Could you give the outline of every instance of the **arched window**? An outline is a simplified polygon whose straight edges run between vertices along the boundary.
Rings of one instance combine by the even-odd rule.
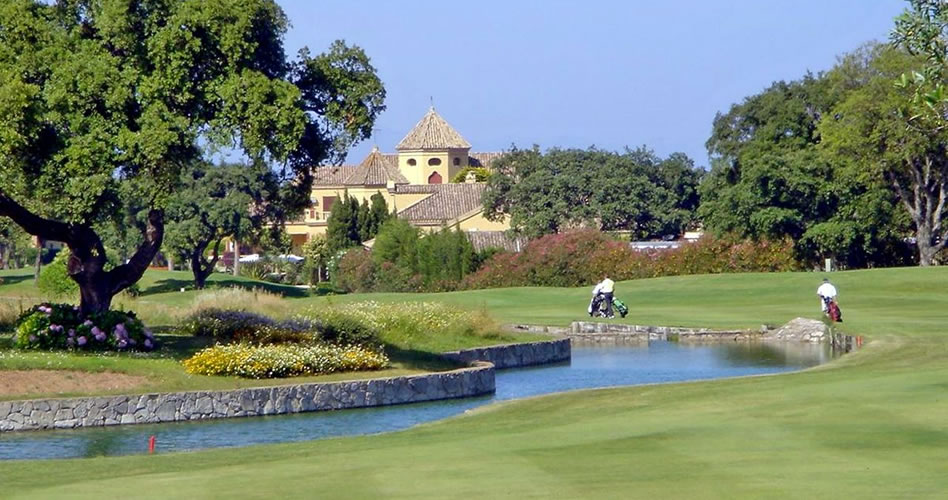
[[[428,161],[428,165],[431,166],[437,166],[441,165],[441,160],[438,158],[430,158]]]
[[[459,166],[460,164],[460,158],[458,157],[454,157],[453,160],[453,165],[455,166]]]
[[[410,166],[415,166],[417,163],[415,159],[413,158],[411,158],[407,160],[407,164]]]
[[[437,172],[433,172],[429,177],[428,180],[428,184],[442,184],[442,179],[441,175]]]

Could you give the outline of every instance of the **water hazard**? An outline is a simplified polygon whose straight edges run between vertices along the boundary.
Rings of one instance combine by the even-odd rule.
[[[593,346],[573,345],[571,361],[554,365],[498,371],[496,375],[496,394],[484,397],[385,407],[275,416],[54,431],[43,431],[0,434],[0,459],[35,459],[127,455],[147,452],[149,436],[156,435],[156,453],[311,440],[330,437],[367,434],[405,429],[421,423],[442,419],[491,402],[578,389],[708,379],[776,373],[811,367],[828,361],[833,357],[828,345],[785,343],[729,343],[693,344],[666,342],[652,342],[647,344]]]

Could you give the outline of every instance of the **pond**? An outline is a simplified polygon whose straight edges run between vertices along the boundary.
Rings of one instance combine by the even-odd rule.
[[[156,436],[156,453],[310,440],[339,436],[367,434],[405,429],[421,423],[442,419],[491,402],[578,389],[709,379],[778,373],[806,368],[830,361],[833,355],[829,346],[817,344],[732,342],[697,344],[655,341],[646,344],[616,345],[573,345],[571,362],[498,371],[496,375],[496,394],[483,397],[384,407],[275,416],[54,431],[43,431],[0,434],[0,460],[106,456],[147,453],[149,436]]]

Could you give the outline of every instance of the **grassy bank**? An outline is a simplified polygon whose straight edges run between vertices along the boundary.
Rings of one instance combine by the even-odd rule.
[[[948,437],[948,339],[944,312],[948,299],[948,268],[861,271],[833,275],[841,293],[846,332],[866,334],[871,341],[863,350],[816,369],[781,376],[577,392],[494,405],[468,415],[398,433],[284,445],[168,455],[0,464],[5,496],[29,498],[118,496],[132,490],[140,497],[268,497],[312,494],[327,498],[403,497],[410,498],[482,497],[661,498],[938,498],[948,487],[944,467]],[[795,316],[815,316],[817,274],[776,274],[677,278],[620,284],[619,292],[632,304],[630,322],[750,327],[765,322],[781,323]],[[503,290],[474,293],[495,316],[508,321],[531,317],[507,300],[530,301],[546,323],[574,314],[560,309],[586,297],[586,290]],[[444,301],[480,305],[463,294],[444,294]]]
[[[332,304],[293,298],[301,293],[298,289],[243,279],[235,280],[225,275],[216,275],[215,288],[204,291],[178,291],[180,282],[171,279],[179,273],[152,270],[147,273],[141,287],[144,293],[140,298],[117,297],[113,307],[135,311],[150,325],[166,333],[158,336],[162,347],[157,353],[112,353],[108,354],[22,351],[12,349],[9,331],[20,312],[37,301],[23,290],[32,290],[30,281],[20,270],[21,281],[10,280],[0,288],[0,382],[5,370],[51,370],[106,374],[114,373],[136,377],[134,386],[104,386],[99,389],[89,389],[89,384],[81,384],[82,390],[68,380],[82,374],[46,374],[46,384],[37,384],[29,390],[18,390],[15,384],[0,385],[0,400],[104,394],[236,389],[244,387],[385,377],[451,369],[457,366],[438,357],[439,352],[502,343],[533,341],[546,337],[505,332],[482,312],[456,314],[454,308],[443,310],[422,303],[408,308],[386,304],[340,304],[337,309],[362,313],[365,319],[385,319],[384,324],[375,325],[381,342],[391,361],[391,367],[380,371],[339,373],[286,379],[252,380],[233,377],[192,375],[186,372],[180,362],[202,348],[214,344],[210,339],[180,335],[176,325],[190,313],[209,308],[241,308],[275,317],[305,316],[313,317],[330,309]],[[438,321],[450,315],[457,321]]]

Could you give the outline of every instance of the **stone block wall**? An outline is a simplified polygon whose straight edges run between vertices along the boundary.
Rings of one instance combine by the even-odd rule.
[[[252,388],[229,391],[201,391],[174,393],[0,402],[0,431],[56,429],[124,424],[155,423],[235,417],[258,416],[388,405],[467,397],[492,393],[495,389],[494,367],[489,363],[479,363],[471,367],[449,372],[379,379]]]
[[[560,339],[558,340],[516,344],[510,344],[480,348],[476,348],[444,353],[441,355],[450,360],[467,364],[476,361],[487,361],[493,363],[496,368],[500,369],[551,363],[570,360],[571,354],[570,339]]]
[[[697,341],[744,340],[759,339],[763,333],[744,330],[711,330],[703,328],[670,327],[656,326],[633,325],[613,323],[577,321],[572,323],[567,336],[575,340],[583,342],[644,342],[660,340]]]

